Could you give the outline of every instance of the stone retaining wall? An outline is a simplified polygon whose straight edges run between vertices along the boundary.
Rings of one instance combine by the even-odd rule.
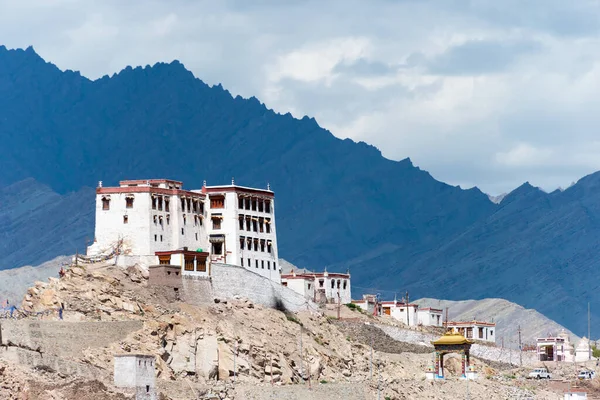
[[[232,298],[239,296],[268,307],[275,307],[275,303],[280,299],[287,310],[292,311],[307,310],[307,302],[311,307],[316,308],[316,305],[311,301],[306,299],[301,295],[286,287],[267,278],[241,267],[230,265],[213,263],[211,266],[211,276],[213,293],[215,297]]]
[[[102,374],[106,378],[109,376],[107,372],[96,367],[90,365],[67,360],[63,358],[46,354],[41,354],[37,352],[17,347],[0,347],[0,358],[14,364],[25,366],[32,368],[39,368],[51,372],[55,372],[68,377],[83,377],[91,379],[101,379]]]
[[[43,354],[45,358],[48,355],[57,355],[63,357],[78,356],[83,349],[90,347],[106,347],[113,343],[121,340],[131,333],[142,329],[143,321],[119,321],[85,322],[50,321],[38,320],[34,321],[28,320],[7,320],[0,322],[0,345],[8,347],[14,347],[31,350]]]

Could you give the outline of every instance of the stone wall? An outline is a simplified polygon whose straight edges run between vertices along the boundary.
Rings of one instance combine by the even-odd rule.
[[[10,347],[16,347],[30,350],[47,355],[57,355],[63,357],[78,356],[83,349],[90,347],[106,347],[113,343],[121,340],[131,333],[142,329],[143,321],[121,321],[87,322],[46,321],[14,320],[0,321],[0,345]]]
[[[16,347],[0,347],[0,358],[12,363],[36,369],[36,368],[51,372],[55,372],[65,376],[74,377],[83,377],[91,379],[101,379],[102,375],[106,375],[106,371],[100,369],[91,365],[72,361],[59,357]]]
[[[187,275],[183,275],[182,278],[182,289],[181,300],[187,303],[197,305],[214,303],[214,296],[210,278]]]
[[[149,274],[148,285],[154,285],[165,286],[173,288],[181,289],[182,284],[181,273],[181,267],[174,265],[152,265],[148,267]]]
[[[317,308],[314,303],[306,299],[301,295],[286,287],[267,278],[238,266],[213,263],[211,272],[212,288],[215,297],[228,298],[239,296],[268,307],[275,307],[276,300],[281,300],[286,309],[292,311],[307,310],[307,301],[310,306]]]

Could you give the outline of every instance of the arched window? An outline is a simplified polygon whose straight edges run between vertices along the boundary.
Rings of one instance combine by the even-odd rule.
[[[102,209],[105,210],[109,210],[110,208],[110,196],[103,196],[102,199]]]

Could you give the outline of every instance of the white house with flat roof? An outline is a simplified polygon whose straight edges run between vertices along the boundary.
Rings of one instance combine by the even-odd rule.
[[[467,339],[476,340],[487,342],[495,343],[496,337],[495,330],[496,332],[496,324],[491,322],[487,322],[472,320],[474,321],[449,321],[445,323],[446,328],[462,335]]]
[[[428,326],[443,327],[443,310],[429,307],[424,308],[417,308],[417,325]]]
[[[339,303],[346,304],[351,302],[351,294],[350,273],[331,273],[326,271],[322,273],[308,272],[296,273],[293,269],[290,274],[285,274],[281,275],[281,279],[282,285],[286,286],[307,298],[317,303]]]

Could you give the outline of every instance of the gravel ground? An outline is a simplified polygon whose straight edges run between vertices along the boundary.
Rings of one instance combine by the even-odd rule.
[[[334,324],[348,337],[353,341],[361,343],[370,347],[372,339],[374,350],[389,353],[395,354],[407,352],[416,353],[431,353],[433,349],[423,346],[394,340],[380,329],[372,325],[368,325],[361,322],[334,321]]]

